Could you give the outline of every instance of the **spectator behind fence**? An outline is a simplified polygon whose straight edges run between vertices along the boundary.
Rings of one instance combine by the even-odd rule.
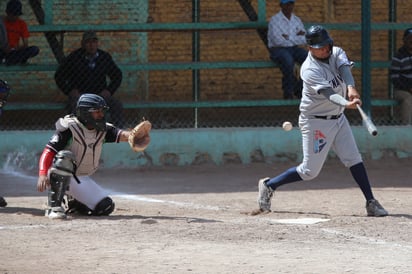
[[[396,53],[393,57],[391,62],[390,73],[391,78],[394,88],[394,98],[400,101],[401,121],[404,124],[412,124],[412,56],[412,28],[409,28],[404,31],[403,40],[403,44]]]
[[[22,3],[18,0],[11,0],[7,3],[6,10],[6,16],[1,18],[2,24],[4,24],[6,35],[0,29],[0,44],[1,48],[0,53],[0,60],[7,65],[26,64],[28,59],[38,55],[40,49],[36,46],[29,46],[29,38],[30,34],[26,22],[18,17],[23,14],[22,12]]]
[[[104,98],[110,108],[109,112],[110,116],[109,121],[113,123],[118,127],[123,128],[123,106],[121,102],[113,96],[121,84],[122,80],[122,72],[116,64],[109,53],[98,48],[98,37],[94,31],[86,31],[83,35],[80,48],[70,53],[58,68],[55,74],[55,80],[57,85],[68,97],[68,113],[73,113],[76,107],[77,102],[81,95],[85,93],[92,93],[97,94]],[[110,80],[108,84],[106,77]]]
[[[282,82],[283,95],[284,99],[293,99],[294,95],[299,98],[301,97],[302,83],[294,73],[295,63],[302,64],[308,55],[307,51],[303,46],[306,44],[305,39],[305,28],[300,18],[293,13],[295,1],[293,0],[280,0],[280,4],[281,10],[270,19],[268,27],[268,45],[270,53],[270,57],[272,61],[276,62],[280,65],[280,69],[283,75]]]

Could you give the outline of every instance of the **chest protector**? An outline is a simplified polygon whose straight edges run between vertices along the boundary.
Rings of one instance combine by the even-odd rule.
[[[72,134],[72,139],[66,149],[70,150],[74,154],[77,165],[77,170],[76,175],[81,176],[88,176],[93,174],[98,168],[102,150],[102,147],[105,139],[106,131],[88,130],[76,117],[70,116],[66,116],[58,121],[56,125],[57,130],[62,131],[69,129]]]

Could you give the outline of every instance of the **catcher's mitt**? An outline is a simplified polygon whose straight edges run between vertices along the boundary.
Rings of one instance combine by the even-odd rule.
[[[149,121],[145,120],[140,123],[131,130],[128,139],[129,144],[132,149],[136,152],[140,152],[145,150],[149,144],[150,142],[150,136],[151,124]]]

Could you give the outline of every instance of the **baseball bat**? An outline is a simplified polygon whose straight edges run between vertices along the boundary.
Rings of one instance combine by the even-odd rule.
[[[374,124],[370,118],[363,110],[359,105],[356,105],[361,116],[365,127],[366,127],[368,131],[372,136],[376,136],[378,133],[376,126]]]

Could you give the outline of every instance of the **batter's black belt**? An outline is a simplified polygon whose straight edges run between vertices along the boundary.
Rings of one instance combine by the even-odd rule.
[[[319,119],[330,120],[334,120],[340,118],[342,116],[342,112],[341,114],[336,115],[320,116],[316,116],[318,115],[313,116],[314,118]]]

